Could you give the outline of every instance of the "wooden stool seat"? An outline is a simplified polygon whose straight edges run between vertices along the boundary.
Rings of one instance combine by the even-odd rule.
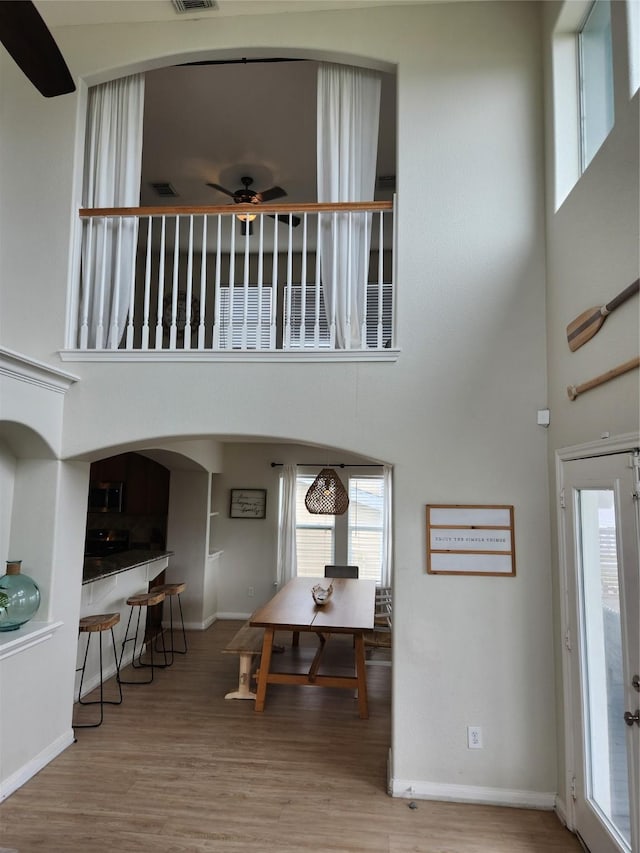
[[[109,614],[99,614],[82,617],[79,622],[79,632],[89,632],[104,631],[110,629],[120,621],[120,613],[111,613]]]
[[[182,582],[177,583],[169,583],[158,586],[153,588],[153,592],[164,592],[166,596],[177,595],[181,594],[186,588],[186,583]]]
[[[146,606],[153,606],[165,600],[165,592],[154,590],[147,593],[140,593],[129,597],[126,601],[127,604],[133,607],[137,606],[141,607]]]

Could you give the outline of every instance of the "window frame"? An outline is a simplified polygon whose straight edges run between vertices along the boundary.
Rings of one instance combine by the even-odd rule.
[[[327,560],[327,564],[343,564],[348,565],[357,564],[352,561],[351,530],[350,518],[352,511],[352,503],[350,499],[350,507],[343,516],[321,516],[333,520],[333,559]],[[383,503],[385,499],[384,492],[384,474],[378,470],[377,466],[367,466],[363,469],[351,472],[341,469],[339,473],[347,490],[351,496],[351,481],[368,479],[380,481]],[[304,479],[305,485],[309,485],[317,475],[319,469],[310,467],[300,466],[297,475],[297,485]],[[308,529],[310,525],[296,517],[296,532],[297,548],[299,548],[298,530]],[[380,564],[376,582],[380,586],[382,579],[382,565],[384,544],[381,539],[380,554]],[[381,516],[380,523],[380,534],[384,537],[384,522]],[[319,524],[312,527],[325,529],[324,525]],[[320,576],[323,572],[323,567],[319,571]],[[300,562],[298,550],[298,566]]]

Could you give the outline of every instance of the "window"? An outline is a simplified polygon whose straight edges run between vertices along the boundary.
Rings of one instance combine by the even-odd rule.
[[[350,477],[349,482],[348,537],[348,564],[359,565],[359,577],[380,581],[382,560],[383,538],[383,515],[384,485],[382,477]]]
[[[287,287],[284,295],[285,311],[289,315],[285,319],[285,340],[287,348],[332,348],[330,332],[323,288],[314,284],[308,284],[303,287],[299,285],[292,285],[290,300]],[[378,348],[391,345],[392,333],[393,287],[390,283],[369,283],[366,290],[365,323],[365,348]]]
[[[610,0],[595,0],[578,36],[579,54],[580,124],[581,171],[584,171],[613,127],[614,116],[613,72]]]
[[[635,0],[627,0],[626,6],[627,16],[628,49],[629,55],[629,78],[630,96],[632,97],[640,87],[640,4]]]
[[[315,474],[299,474],[297,478],[296,501],[296,533],[298,576],[313,577],[322,576],[326,564],[342,564],[359,565],[359,577],[380,582],[382,576],[383,542],[384,537],[383,528],[385,489],[382,475],[350,475],[341,473],[342,479],[348,491],[350,502],[347,512],[341,516],[314,515],[308,512],[304,502],[306,493],[315,479]]]
[[[308,512],[305,505],[305,495],[315,479],[315,475],[304,476],[300,475],[297,479],[296,500],[296,533],[298,576],[321,576],[324,570],[324,565],[334,563],[335,516],[316,515]]]

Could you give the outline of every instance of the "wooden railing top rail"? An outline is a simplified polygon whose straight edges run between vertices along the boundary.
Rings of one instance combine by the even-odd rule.
[[[302,203],[287,205],[281,204],[232,204],[209,206],[157,206],[110,208],[79,208],[79,218],[99,217],[128,216],[198,215],[219,214],[227,215],[250,214],[279,214],[285,217],[291,214],[333,212],[366,211],[373,212],[393,209],[393,202],[389,201],[372,202],[320,203]]]

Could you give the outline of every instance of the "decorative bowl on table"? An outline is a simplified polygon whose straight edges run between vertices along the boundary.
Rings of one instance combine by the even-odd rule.
[[[317,584],[312,587],[312,595],[316,605],[321,606],[328,602],[333,592],[333,584],[331,584],[326,589],[319,584]]]

